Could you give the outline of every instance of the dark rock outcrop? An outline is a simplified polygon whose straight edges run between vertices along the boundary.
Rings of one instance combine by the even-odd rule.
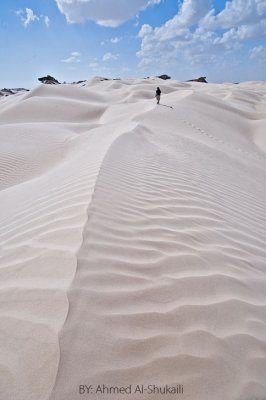
[[[29,89],[21,88],[14,88],[10,89],[5,88],[1,89],[0,90],[0,96],[6,96],[13,95],[19,92],[24,92],[29,91]]]
[[[37,79],[41,82],[45,84],[60,84],[60,82],[53,77],[49,75],[47,75],[47,76],[39,78]]]
[[[165,74],[161,75],[156,77],[164,80],[172,79],[171,78],[171,77]]]
[[[1,95],[5,95],[6,96],[10,95],[15,94],[15,93],[16,92],[11,89],[10,89],[5,88],[1,89]]]
[[[196,82],[209,83],[206,81],[206,77],[201,77],[199,78],[186,81],[189,82]]]

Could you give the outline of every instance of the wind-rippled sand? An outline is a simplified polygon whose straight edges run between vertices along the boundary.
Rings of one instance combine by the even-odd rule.
[[[14,95],[0,100],[0,239],[1,253],[0,286],[0,400],[19,400],[138,399],[229,400],[266,400],[266,138],[266,84],[262,82],[247,82],[239,85],[186,83],[176,81],[146,80],[102,81],[98,78],[79,85],[40,86],[25,94]],[[183,386],[183,394],[134,393],[134,387],[141,385]],[[95,393],[98,385],[109,387],[131,387],[131,394]],[[153,97],[158,84],[163,93],[159,107]],[[80,385],[92,386],[90,393],[80,393]]]

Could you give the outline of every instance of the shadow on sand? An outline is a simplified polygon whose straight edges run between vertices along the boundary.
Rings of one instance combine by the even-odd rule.
[[[173,109],[173,107],[168,105],[162,104],[161,103],[158,105],[162,106]]]

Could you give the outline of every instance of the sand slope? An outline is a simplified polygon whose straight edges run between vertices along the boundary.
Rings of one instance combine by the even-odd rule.
[[[40,86],[28,93],[0,100],[0,188],[1,297],[0,306],[0,398],[26,400],[80,400],[79,385],[93,385],[94,392],[86,397],[91,399],[124,398],[95,392],[97,385],[121,386],[181,384],[185,387],[181,399],[233,399],[237,400],[264,399],[266,395],[266,184],[266,139],[266,84],[258,82],[217,85],[154,80],[101,81],[97,78],[82,85]],[[173,395],[146,394],[131,393],[127,399],[172,399]],[[157,106],[153,97],[157,84],[163,91],[161,105]]]

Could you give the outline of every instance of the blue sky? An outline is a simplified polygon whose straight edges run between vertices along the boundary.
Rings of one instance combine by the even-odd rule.
[[[97,75],[116,78],[143,77],[167,73],[174,79],[185,80],[206,75],[208,82],[236,82],[248,80],[266,80],[266,0],[111,0],[7,0],[0,3],[0,87],[25,87],[30,88],[38,85],[38,77],[48,74],[52,75],[62,82],[69,82],[91,78]]]

